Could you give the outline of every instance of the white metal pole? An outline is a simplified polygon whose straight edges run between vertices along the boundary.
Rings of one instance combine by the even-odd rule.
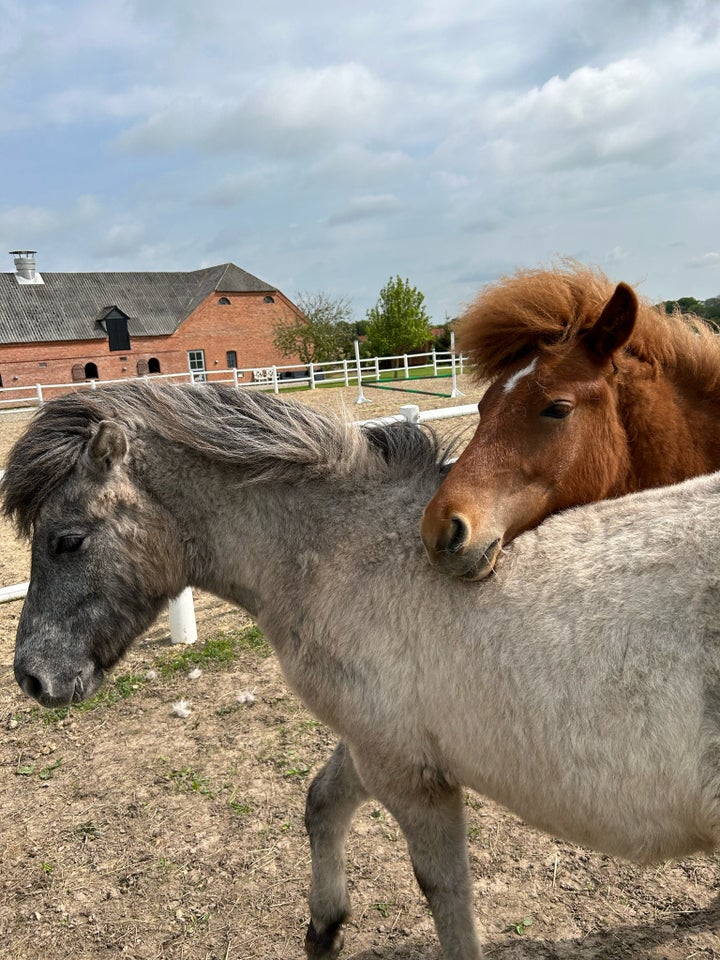
[[[452,384],[451,397],[453,398],[465,395],[457,388],[457,374],[456,367],[455,344],[455,336],[454,331],[451,331],[450,338],[451,358],[452,380]]]
[[[195,617],[192,590],[188,587],[183,590],[180,595],[169,602],[168,608],[171,642],[175,644],[194,644],[197,640],[197,629]]]
[[[358,397],[355,402],[358,404],[372,402],[370,399],[364,396],[362,384],[362,375],[359,346],[359,342],[356,338],[354,342],[354,347],[357,371],[358,389]]]

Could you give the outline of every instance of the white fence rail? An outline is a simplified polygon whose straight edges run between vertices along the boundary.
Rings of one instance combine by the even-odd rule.
[[[178,597],[170,601],[168,611],[171,642],[175,644],[191,644],[197,640],[197,627],[191,588],[186,588]],[[354,421],[355,425],[388,424],[405,421],[416,424],[442,419],[477,414],[477,404],[469,404],[425,411],[421,411],[417,405],[408,404],[401,407],[399,414],[369,419]],[[26,596],[29,582],[25,582],[6,587],[0,588],[0,603],[21,599]],[[4,471],[0,471],[1,478]]]
[[[431,377],[442,377],[464,372],[465,356],[449,351],[432,350],[424,353],[365,358],[304,364],[273,365],[251,368],[211,369],[171,374],[153,374],[142,377],[128,377],[105,381],[95,379],[66,383],[0,387],[0,409],[39,406],[48,398],[61,393],[95,389],[100,385],[142,379],[168,383],[191,382],[205,382],[224,383],[238,388],[243,387],[270,388],[277,394],[284,388],[307,386],[315,390],[319,384],[341,386],[372,382],[380,383],[383,377],[394,372],[398,379],[410,380],[414,369],[420,366],[432,369]]]

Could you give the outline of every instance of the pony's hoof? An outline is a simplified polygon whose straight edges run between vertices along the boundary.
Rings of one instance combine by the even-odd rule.
[[[344,935],[341,925],[341,920],[325,929],[322,933],[318,933],[311,919],[306,933],[305,944],[306,953],[309,960],[335,960],[341,951],[344,941]]]

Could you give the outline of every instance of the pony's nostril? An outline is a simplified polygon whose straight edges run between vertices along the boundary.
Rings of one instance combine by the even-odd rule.
[[[39,700],[44,692],[44,688],[41,680],[31,674],[25,674],[20,681],[21,688],[26,695],[34,699]]]
[[[462,551],[468,540],[469,534],[469,530],[467,524],[462,518],[456,516],[451,518],[451,527],[449,536],[446,547],[447,552],[452,553],[456,553]]]

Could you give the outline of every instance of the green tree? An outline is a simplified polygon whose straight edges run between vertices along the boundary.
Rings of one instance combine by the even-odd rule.
[[[399,275],[391,278],[381,291],[376,305],[367,311],[367,342],[370,353],[378,356],[403,354],[421,347],[431,339],[430,321],[424,305],[424,296],[416,287],[411,287],[408,280],[403,281]]]
[[[295,301],[302,314],[290,320],[281,321],[275,326],[273,345],[286,357],[299,356],[303,363],[324,362],[350,357],[354,351],[352,345],[355,334],[355,326],[352,320],[352,311],[348,299],[341,297],[333,297],[322,291],[310,293],[300,292]]]

